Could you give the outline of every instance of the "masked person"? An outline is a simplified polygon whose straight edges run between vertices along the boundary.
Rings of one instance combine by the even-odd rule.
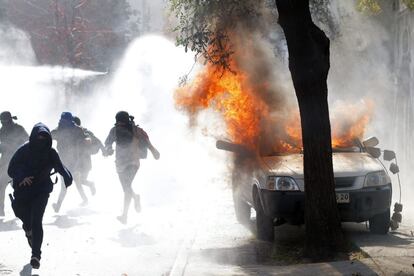
[[[134,117],[130,116],[126,111],[119,111],[115,117],[116,121],[115,126],[111,129],[109,134],[105,141],[105,147],[106,155],[113,155],[112,143],[116,144],[115,153],[116,151],[115,158],[116,168],[124,193],[124,202],[122,215],[117,217],[120,222],[125,224],[127,221],[128,212],[131,201],[134,199],[134,205],[137,212],[140,212],[140,196],[133,191],[132,187],[132,183],[137,172],[140,166],[140,159],[146,158],[148,148],[155,159],[159,159],[160,155],[156,148],[152,145],[146,132],[133,122]]]
[[[28,140],[29,136],[23,127],[18,124],[12,121],[17,119],[17,117],[11,115],[10,111],[5,111],[0,114],[0,119],[2,126],[0,129],[0,152],[1,156],[0,161],[0,216],[4,216],[5,214],[4,210],[5,194],[8,182],[7,169],[9,163],[12,156],[17,149]]]
[[[96,188],[94,182],[88,180],[88,175],[92,168],[92,162],[91,155],[96,154],[101,150],[104,154],[104,147],[101,141],[89,130],[81,126],[81,122],[80,118],[75,116],[74,118],[74,122],[77,126],[81,127],[83,131],[90,139],[90,143],[83,144],[83,148],[80,152],[79,165],[80,178],[79,179],[80,183],[84,185],[89,187],[93,196],[96,192]]]
[[[58,154],[52,147],[52,140],[50,131],[44,124],[39,123],[34,126],[30,136],[29,142],[20,147],[13,156],[8,167],[8,174],[13,179],[14,199],[12,197],[12,207],[16,215],[23,223],[23,229],[29,244],[32,249],[32,254],[30,263],[35,270],[40,267],[41,251],[41,247],[43,239],[43,233],[42,220],[49,196],[53,189],[53,184],[50,178],[50,174],[52,169],[63,177],[66,188],[72,184],[72,177],[70,172],[62,163]]]
[[[52,131],[52,138],[57,141],[57,149],[64,163],[72,173],[76,187],[82,200],[81,206],[86,206],[88,203],[88,199],[83,189],[82,182],[80,179],[81,173],[80,169],[82,152],[86,144],[90,143],[89,137],[84,133],[83,129],[75,124],[73,115],[69,112],[62,112],[57,128]],[[66,189],[62,182],[60,194],[57,202],[51,205],[55,212],[59,212],[64,199],[66,195]]]

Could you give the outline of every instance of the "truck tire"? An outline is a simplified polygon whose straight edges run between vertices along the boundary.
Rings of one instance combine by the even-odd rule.
[[[262,205],[257,191],[255,194],[255,204],[256,216],[257,238],[260,240],[267,241],[271,242],[274,241],[274,229],[273,220],[272,218],[267,216],[264,211],[262,207]]]
[[[383,213],[381,213],[376,215],[369,220],[369,228],[371,233],[376,234],[381,234],[383,235],[388,233],[390,225],[390,209],[388,209]]]
[[[250,205],[248,204],[235,194],[233,194],[233,198],[235,213],[237,221],[242,224],[247,225],[248,225],[250,221],[251,209]]]

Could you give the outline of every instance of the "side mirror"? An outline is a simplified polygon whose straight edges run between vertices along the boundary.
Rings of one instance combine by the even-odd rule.
[[[362,142],[365,147],[374,147],[378,145],[379,144],[379,140],[375,137],[371,137],[366,140]]]
[[[389,170],[394,174],[395,174],[399,173],[400,169],[399,171],[399,166],[394,163],[391,163]]]
[[[386,161],[391,161],[396,158],[396,155],[394,151],[388,150],[384,150],[383,159]]]
[[[373,147],[366,147],[367,154],[368,152],[372,157],[377,158],[379,158],[381,155],[381,149]]]
[[[247,157],[251,157],[254,156],[254,152],[250,150],[246,147],[242,145],[229,142],[221,140],[217,140],[216,143],[216,148],[222,150],[231,152],[242,155]]]

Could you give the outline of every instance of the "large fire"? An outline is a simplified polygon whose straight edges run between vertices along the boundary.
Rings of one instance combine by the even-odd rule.
[[[231,66],[233,72],[217,70],[213,65],[208,64],[195,78],[191,83],[177,89],[175,96],[177,106],[186,111],[194,118],[203,110],[212,109],[221,114],[226,126],[226,137],[234,143],[241,144],[262,154],[279,153],[289,153],[300,152],[302,147],[301,136],[300,118],[297,106],[290,108],[288,114],[282,112],[282,117],[278,111],[280,106],[273,106],[272,101],[267,101],[262,92],[266,88],[266,84],[253,83],[249,75],[233,62]],[[348,147],[353,145],[355,139],[362,139],[367,125],[371,117],[372,104],[351,105],[331,111],[332,137],[333,147]]]
[[[257,96],[248,81],[247,75],[239,70],[232,72],[227,71],[223,72],[215,69],[212,65],[207,65],[204,71],[198,75],[192,83],[186,86],[179,88],[176,92],[176,102],[178,106],[188,111],[191,115],[195,115],[202,109],[212,108],[222,114],[226,124],[229,138],[236,143],[242,144],[252,148],[256,148],[261,131],[263,118],[269,118],[269,108],[265,102]]]

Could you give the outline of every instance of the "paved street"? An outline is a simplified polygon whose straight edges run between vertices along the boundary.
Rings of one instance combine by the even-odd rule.
[[[364,259],[360,261],[313,264],[289,265],[289,260],[278,260],[276,256],[284,251],[284,246],[296,243],[302,239],[304,234],[303,227],[283,226],[276,228],[276,244],[257,241],[250,230],[236,222],[231,197],[231,191],[219,178],[210,180],[207,185],[182,186],[173,179],[155,179],[161,186],[135,185],[142,196],[143,212],[137,215],[131,207],[131,214],[127,225],[122,225],[115,219],[120,209],[122,194],[115,174],[109,174],[104,183],[97,183],[98,192],[87,208],[76,207],[80,200],[75,189],[70,192],[60,214],[55,214],[50,205],[55,199],[60,186],[56,186],[45,216],[45,237],[43,249],[43,257],[40,270],[31,270],[28,264],[30,253],[19,222],[10,215],[11,209],[6,210],[9,215],[0,222],[0,275],[172,275],[304,275],[328,274],[337,275],[386,275],[393,274],[400,269],[406,275],[414,274],[413,261],[414,251],[412,227],[404,226],[396,232],[385,236],[370,235],[364,224],[344,224],[345,232],[373,259]],[[143,172],[137,183],[146,179],[151,169],[147,168],[147,173]],[[109,171],[112,164],[106,161],[99,165]]]

